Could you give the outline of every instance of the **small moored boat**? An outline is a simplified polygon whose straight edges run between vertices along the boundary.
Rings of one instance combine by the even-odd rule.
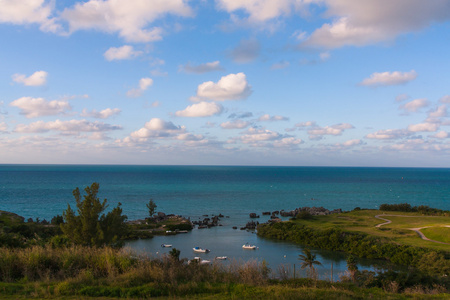
[[[173,246],[170,244],[161,244],[161,247],[165,248],[169,248]]]
[[[206,253],[211,251],[208,249],[204,249],[200,247],[194,247],[193,250],[195,252],[202,253]]]
[[[227,256],[216,256],[215,259],[218,260],[227,260]]]
[[[254,245],[252,245],[248,243],[246,244],[245,244],[241,247],[244,249],[254,250],[258,248]]]

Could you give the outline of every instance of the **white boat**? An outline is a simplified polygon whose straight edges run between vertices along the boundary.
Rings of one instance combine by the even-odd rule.
[[[247,243],[248,244],[245,244],[241,247],[244,249],[254,250],[258,248],[254,245],[251,245]]]
[[[206,253],[211,251],[208,249],[204,249],[200,247],[194,247],[193,250],[195,252],[202,253]]]
[[[200,264],[209,264],[212,262],[209,260],[203,260],[202,258],[198,257],[194,257],[194,259],[193,260],[198,262]],[[189,263],[192,261],[187,262]]]
[[[216,256],[215,259],[218,260],[227,260],[227,256]]]

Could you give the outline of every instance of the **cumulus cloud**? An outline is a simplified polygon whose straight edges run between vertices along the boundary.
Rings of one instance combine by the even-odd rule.
[[[352,1],[350,0],[323,0],[327,7],[325,17],[334,18],[334,22],[325,24],[320,28],[314,31],[302,44],[302,46],[326,48],[330,49],[337,48],[348,45],[357,46],[362,46],[392,40],[402,33],[418,31],[429,26],[431,23],[447,21],[450,17],[450,3],[445,0],[428,1],[416,0],[403,0],[391,1],[382,5],[378,0]]]
[[[185,127],[181,126],[176,126],[171,122],[165,121],[159,118],[152,118],[149,122],[145,123],[144,127],[136,131],[131,133],[130,137],[137,139],[142,139],[146,140],[146,139],[151,137],[156,138],[167,137],[171,137],[175,136],[179,134],[185,133]]]
[[[278,121],[288,121],[289,119],[289,118],[282,116],[277,115],[273,116],[268,115],[270,114],[266,114],[257,119],[259,120],[257,121],[271,121],[269,122]]]
[[[60,26],[55,23],[55,19],[51,17],[52,12],[54,5],[54,1],[36,0],[1,0],[0,19],[0,23],[9,23],[18,25],[39,23],[41,31],[52,32],[56,32],[60,30]]]
[[[289,147],[294,147],[304,143],[303,140],[292,137],[286,137],[279,140],[274,141],[273,146],[276,147],[280,148]]]
[[[223,106],[219,104],[215,103],[207,102],[201,102],[189,106],[185,109],[181,111],[177,111],[174,115],[181,117],[206,117],[220,114],[223,110]]]
[[[98,132],[118,130],[123,128],[120,126],[107,124],[100,122],[90,122],[86,120],[75,120],[65,121],[57,120],[49,122],[39,121],[26,125],[24,124],[20,124],[15,128],[15,132],[28,133],[39,133],[51,131],[58,131],[68,133],[91,132]]]
[[[315,139],[317,139],[317,136],[329,135],[333,135],[335,136],[340,135],[347,129],[353,129],[354,127],[353,125],[346,123],[340,123],[342,124],[331,125],[333,126],[317,127],[313,127],[308,130],[308,134],[310,134],[310,138]]]
[[[306,122],[302,122],[295,124],[295,127],[303,128],[306,127],[313,127],[317,126],[315,121],[308,121]]]
[[[127,92],[127,96],[130,97],[134,97],[134,98],[142,96],[143,92],[147,90],[148,88],[149,87],[153,85],[153,79],[149,78],[141,78],[139,82],[139,87],[137,88],[132,89]]]
[[[250,39],[252,40],[241,40],[238,46],[229,52],[230,57],[232,58],[234,62],[241,63],[247,63],[251,62],[256,59],[259,55],[260,53],[261,47],[258,41],[254,39]]]
[[[247,81],[246,75],[243,72],[235,74],[231,74],[224,76],[216,83],[209,81],[203,83],[198,86],[196,96],[191,97],[191,101],[202,101],[202,99],[207,99],[216,101],[237,100],[244,99],[248,97],[252,92],[251,87]]]
[[[359,139],[351,139],[353,140],[349,140],[344,142],[340,144],[336,144],[339,146],[346,147],[346,148],[351,147],[358,145],[361,145],[362,143],[363,142]]]
[[[15,100],[10,103],[10,106],[18,107],[21,111],[20,113],[24,115],[28,118],[32,118],[36,117],[43,116],[55,115],[60,114],[72,109],[71,105],[66,101],[56,101],[58,100],[51,101],[47,101],[43,98],[22,97]]]
[[[366,86],[378,86],[399,85],[404,84],[417,78],[417,74],[413,69],[409,72],[398,72],[400,71],[391,72],[373,73],[370,77],[363,80],[360,84]]]
[[[20,83],[25,85],[26,86],[41,86],[46,84],[47,80],[48,73],[45,71],[37,71],[28,77],[25,76],[27,75],[21,74],[16,74],[12,75],[12,78],[14,82]]]
[[[69,26],[69,34],[79,30],[89,30],[93,29],[109,33],[117,33],[128,42],[153,42],[161,39],[163,31],[161,27],[150,27],[153,22],[169,14],[177,16],[188,17],[193,15],[191,8],[187,5],[186,0],[160,1],[154,2],[149,6],[147,2],[140,0],[131,0],[125,1],[107,0],[103,1],[93,0],[85,2],[79,2],[70,8],[66,8],[61,14],[61,19],[67,22]]]
[[[436,110],[432,111],[431,110],[428,114],[428,118],[437,118],[446,117],[448,116],[447,107],[445,104],[436,108]]]
[[[134,58],[138,56],[142,55],[143,52],[134,50],[133,46],[127,45],[125,45],[121,47],[112,47],[107,50],[104,54],[105,59],[109,61],[118,60],[125,60]]]
[[[429,105],[429,101],[427,99],[421,98],[423,99],[416,99],[409,102],[405,104],[400,106],[399,108],[404,110],[407,112],[416,112],[422,108],[426,107]]]
[[[445,139],[449,137],[449,136],[448,132],[444,131],[439,131],[441,132],[437,132],[436,134],[430,136],[432,137],[440,139]]]
[[[189,62],[185,65],[179,67],[179,70],[184,72],[189,73],[201,74],[209,72],[216,71],[224,70],[225,69],[221,66],[219,61],[213,61],[215,62],[210,62],[202,64],[197,65],[193,65]]]
[[[388,129],[386,130],[380,130],[374,133],[373,133],[366,135],[366,138],[373,139],[377,139],[386,140],[403,138],[411,134],[408,131],[399,129]]]
[[[242,129],[247,127],[251,124],[250,122],[237,119],[232,121],[222,123],[220,126],[224,129]]]
[[[112,108],[108,108],[100,111],[93,110],[89,112],[85,108],[81,114],[82,117],[91,117],[95,118],[104,119],[111,117],[111,116],[119,114],[121,111],[121,110],[117,108],[111,109]]]
[[[257,128],[252,127],[247,130],[240,138],[243,143],[251,143],[263,141],[270,141],[277,140],[283,138],[283,136],[277,132],[268,130],[267,129]]]
[[[439,126],[439,124],[435,123],[421,123],[417,124],[412,124],[408,126],[408,130],[412,132],[435,132],[438,130]]]
[[[259,23],[266,22],[279,17],[283,15],[289,15],[291,11],[293,5],[301,2],[290,0],[279,0],[275,1],[271,0],[248,0],[244,1],[228,0],[217,0],[216,2],[219,8],[228,12],[233,13],[237,11],[245,11],[249,15],[247,20],[251,23]]]

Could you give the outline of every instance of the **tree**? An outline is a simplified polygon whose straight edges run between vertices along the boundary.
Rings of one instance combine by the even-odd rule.
[[[73,192],[76,202],[78,215],[73,211],[69,204],[67,210],[63,211],[63,216],[65,223],[60,225],[63,232],[73,243],[88,246],[94,246],[98,247],[106,245],[111,245],[116,246],[127,229],[125,222],[128,216],[122,215],[121,203],[110,212],[105,215],[101,213],[108,207],[106,198],[101,203],[97,196],[99,188],[99,184],[94,182],[92,185],[85,188],[86,195],[81,200],[81,194],[78,186]]]
[[[299,254],[299,260],[302,260],[301,269],[309,268],[310,277],[315,278],[316,278],[316,271],[314,265],[322,265],[320,262],[315,260],[316,256],[316,255],[311,253],[310,249],[306,248],[303,251],[304,255]]]
[[[347,268],[350,274],[351,278],[353,282],[356,282],[357,274],[358,274],[358,270],[356,258],[352,255],[349,255],[347,258],[346,263],[347,261]]]
[[[180,254],[180,250],[179,250],[175,248],[173,248],[169,253],[170,257],[175,261],[179,261]]]
[[[157,206],[153,200],[154,199],[150,199],[148,203],[146,205],[148,209],[150,218],[155,214],[155,209],[156,211]]]

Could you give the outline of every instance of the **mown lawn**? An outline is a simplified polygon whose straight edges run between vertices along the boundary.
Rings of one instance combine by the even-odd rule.
[[[446,243],[450,243],[450,227],[432,227],[428,228],[425,228],[420,231],[427,237],[433,240],[434,240]]]

